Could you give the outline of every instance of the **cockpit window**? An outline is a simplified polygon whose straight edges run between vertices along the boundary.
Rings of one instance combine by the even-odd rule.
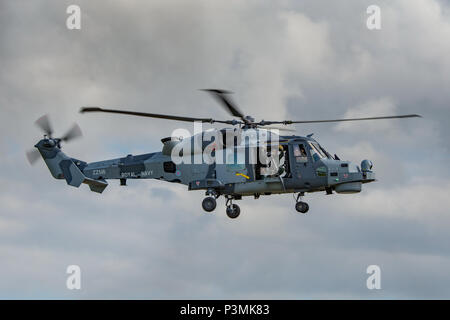
[[[329,159],[333,159],[332,155],[328,152],[321,146],[319,145],[320,148],[323,152]]]
[[[319,143],[308,141],[310,142],[308,142],[311,148],[311,155],[314,161],[317,161],[323,158],[327,158],[328,157],[326,153],[318,144]]]

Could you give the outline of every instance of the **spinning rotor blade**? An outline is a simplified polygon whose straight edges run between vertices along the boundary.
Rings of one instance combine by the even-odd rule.
[[[80,113],[91,112],[97,112],[112,113],[130,115],[138,116],[155,118],[173,120],[191,122],[195,122],[197,121],[205,123],[212,123],[216,122],[219,123],[232,124],[236,124],[235,121],[229,120],[221,121],[223,120],[217,120],[210,118],[198,118],[179,116],[160,114],[148,113],[131,111],[111,109],[107,109],[96,107],[84,107],[80,109]]]
[[[110,109],[106,109],[95,107],[84,107],[80,109],[80,113],[91,112],[98,112],[113,113],[124,114],[133,116],[154,118],[172,120],[192,122],[199,121],[199,122],[214,123],[214,122],[230,124],[236,124],[241,123],[234,120],[217,120],[209,118],[194,118],[190,117],[174,116],[165,114],[153,113],[141,112],[122,110]]]
[[[38,159],[40,158],[40,154],[38,150],[34,149],[26,152],[26,156],[28,160],[28,161],[31,165],[35,164]]]
[[[42,130],[50,137],[52,135],[53,131],[48,115],[47,114],[40,117],[40,118],[35,121],[35,124]]]
[[[219,89],[202,89],[200,90],[208,92],[231,114],[232,115],[240,118],[245,122],[247,122],[244,115],[239,109],[232,101],[232,100],[225,95],[230,94],[233,92]]]
[[[67,142],[71,140],[75,139],[82,136],[82,133],[80,128],[75,122],[74,124],[70,130],[61,138],[62,141]]]
[[[421,117],[420,115],[414,114],[410,114],[406,115],[386,116],[375,117],[353,118],[339,119],[321,120],[317,120],[295,121],[288,120],[282,121],[265,121],[258,124],[262,126],[276,124],[280,124],[287,125],[291,124],[308,123],[315,123],[336,122],[351,121],[372,120],[391,119],[402,118],[406,118]]]

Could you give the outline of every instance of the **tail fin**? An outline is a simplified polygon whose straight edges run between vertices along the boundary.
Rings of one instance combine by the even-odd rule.
[[[83,174],[82,169],[86,164],[86,163],[69,157],[62,152],[55,144],[49,143],[49,139],[44,139],[39,142],[35,146],[39,151],[43,158],[53,177],[57,179],[65,179],[68,185],[75,187],[79,187],[83,183],[88,184],[91,191],[101,193],[107,187],[108,183],[103,180],[97,180],[88,178]]]
[[[64,159],[59,162],[59,168],[61,169],[63,176],[67,183],[67,184],[75,187],[79,187],[84,181],[86,177],[84,175],[71,159]],[[66,158],[68,157],[67,156],[61,152],[60,153]],[[46,160],[47,165],[50,169],[50,167]]]

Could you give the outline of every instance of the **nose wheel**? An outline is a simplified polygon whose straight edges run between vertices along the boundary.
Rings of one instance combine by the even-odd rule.
[[[306,202],[300,201],[302,196],[304,195],[303,193],[299,193],[296,199],[296,203],[295,208],[298,212],[305,214],[309,210],[309,206]]]
[[[304,214],[304,213],[308,212],[309,208],[309,205],[305,202],[300,201],[296,203],[295,207],[297,211]]]

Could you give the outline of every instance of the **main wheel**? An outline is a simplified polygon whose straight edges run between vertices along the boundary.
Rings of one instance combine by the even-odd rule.
[[[202,208],[207,212],[211,212],[215,209],[217,204],[215,198],[211,197],[206,197],[202,202]]]
[[[300,201],[298,202],[297,202],[295,207],[298,212],[302,213],[306,213],[309,209],[309,205],[305,202]]]
[[[226,209],[226,213],[229,218],[234,219],[238,217],[240,213],[240,207],[236,204],[232,204],[232,205],[227,207]]]

